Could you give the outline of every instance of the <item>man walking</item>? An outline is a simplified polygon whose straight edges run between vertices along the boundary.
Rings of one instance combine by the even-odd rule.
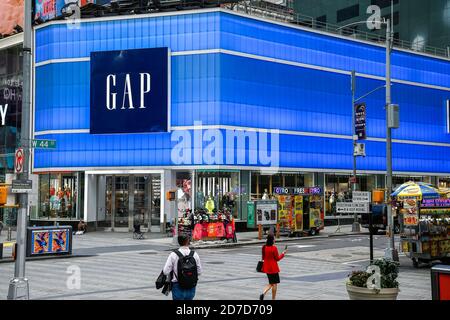
[[[190,239],[185,235],[178,235],[178,241],[180,248],[171,253],[168,258],[164,267],[163,271],[166,276],[169,276],[173,271],[172,284],[172,294],[173,300],[193,300],[196,291],[196,287],[198,279],[198,275],[200,275],[202,270],[200,259],[197,253],[189,248]]]

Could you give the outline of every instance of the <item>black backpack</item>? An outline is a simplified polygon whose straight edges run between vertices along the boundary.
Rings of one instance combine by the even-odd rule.
[[[197,285],[198,279],[198,274],[196,261],[194,257],[194,252],[192,249],[189,254],[190,255],[185,256],[178,250],[173,251],[178,255],[179,258],[177,268],[178,273],[177,278],[179,284],[181,288],[185,289],[189,289],[193,288]]]

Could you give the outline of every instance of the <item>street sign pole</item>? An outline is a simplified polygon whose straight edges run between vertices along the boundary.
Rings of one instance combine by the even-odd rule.
[[[392,42],[391,21],[387,18],[386,25],[386,108],[386,172],[386,191],[387,211],[387,228],[389,237],[388,246],[385,251],[385,258],[396,261],[399,261],[397,250],[395,248],[393,226],[392,206],[390,201],[392,189],[392,142],[390,122],[391,94],[391,62]]]
[[[26,242],[26,233],[28,210],[28,194],[23,192],[20,196],[20,207],[18,211],[17,224],[17,248],[15,265],[14,278],[10,280],[7,300],[25,299],[29,300],[29,283],[25,276]],[[31,77],[32,30],[31,23],[32,0],[24,0],[24,29],[23,52],[23,84],[22,103],[21,126],[21,145],[24,146],[29,142],[30,131]],[[30,164],[29,159],[29,149],[24,147],[23,169],[23,173],[19,174],[19,179],[24,180],[28,180]]]

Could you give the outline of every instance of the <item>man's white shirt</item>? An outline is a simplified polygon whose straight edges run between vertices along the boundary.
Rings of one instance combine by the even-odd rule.
[[[164,274],[168,276],[173,270],[174,274],[174,278],[173,276],[172,282],[177,282],[178,274],[178,272],[177,267],[179,258],[177,254],[173,251],[169,256],[167,260],[163,270]],[[196,261],[198,275],[200,275],[202,271],[202,269],[200,259],[196,251],[193,256]],[[190,251],[192,251],[188,248],[190,247],[184,246],[177,249],[185,256],[189,255]]]

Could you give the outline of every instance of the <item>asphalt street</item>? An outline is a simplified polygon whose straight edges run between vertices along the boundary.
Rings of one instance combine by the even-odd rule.
[[[64,259],[39,260],[27,262],[26,272],[30,285],[30,299],[171,299],[154,288],[154,282],[162,269],[171,247],[157,241],[144,243],[140,242],[130,244],[123,241],[114,242],[105,237],[103,241],[79,243],[74,250],[74,254],[87,255]],[[345,287],[346,278],[351,271],[366,266],[369,261],[369,237],[365,235],[323,238],[311,238],[277,244],[281,252],[288,243],[288,255],[280,262],[281,276],[278,299],[348,299]],[[198,249],[204,270],[197,289],[196,299],[211,299],[256,300],[267,281],[266,275],[254,271],[261,254],[261,245],[245,245],[241,247]],[[402,255],[399,279],[401,292],[398,299],[430,299],[431,295],[429,266],[423,266],[418,269],[413,268],[410,260]],[[14,263],[1,263],[0,268],[0,299],[5,299],[7,295],[8,283],[13,274]],[[374,238],[374,258],[383,256],[387,238],[381,235]]]

